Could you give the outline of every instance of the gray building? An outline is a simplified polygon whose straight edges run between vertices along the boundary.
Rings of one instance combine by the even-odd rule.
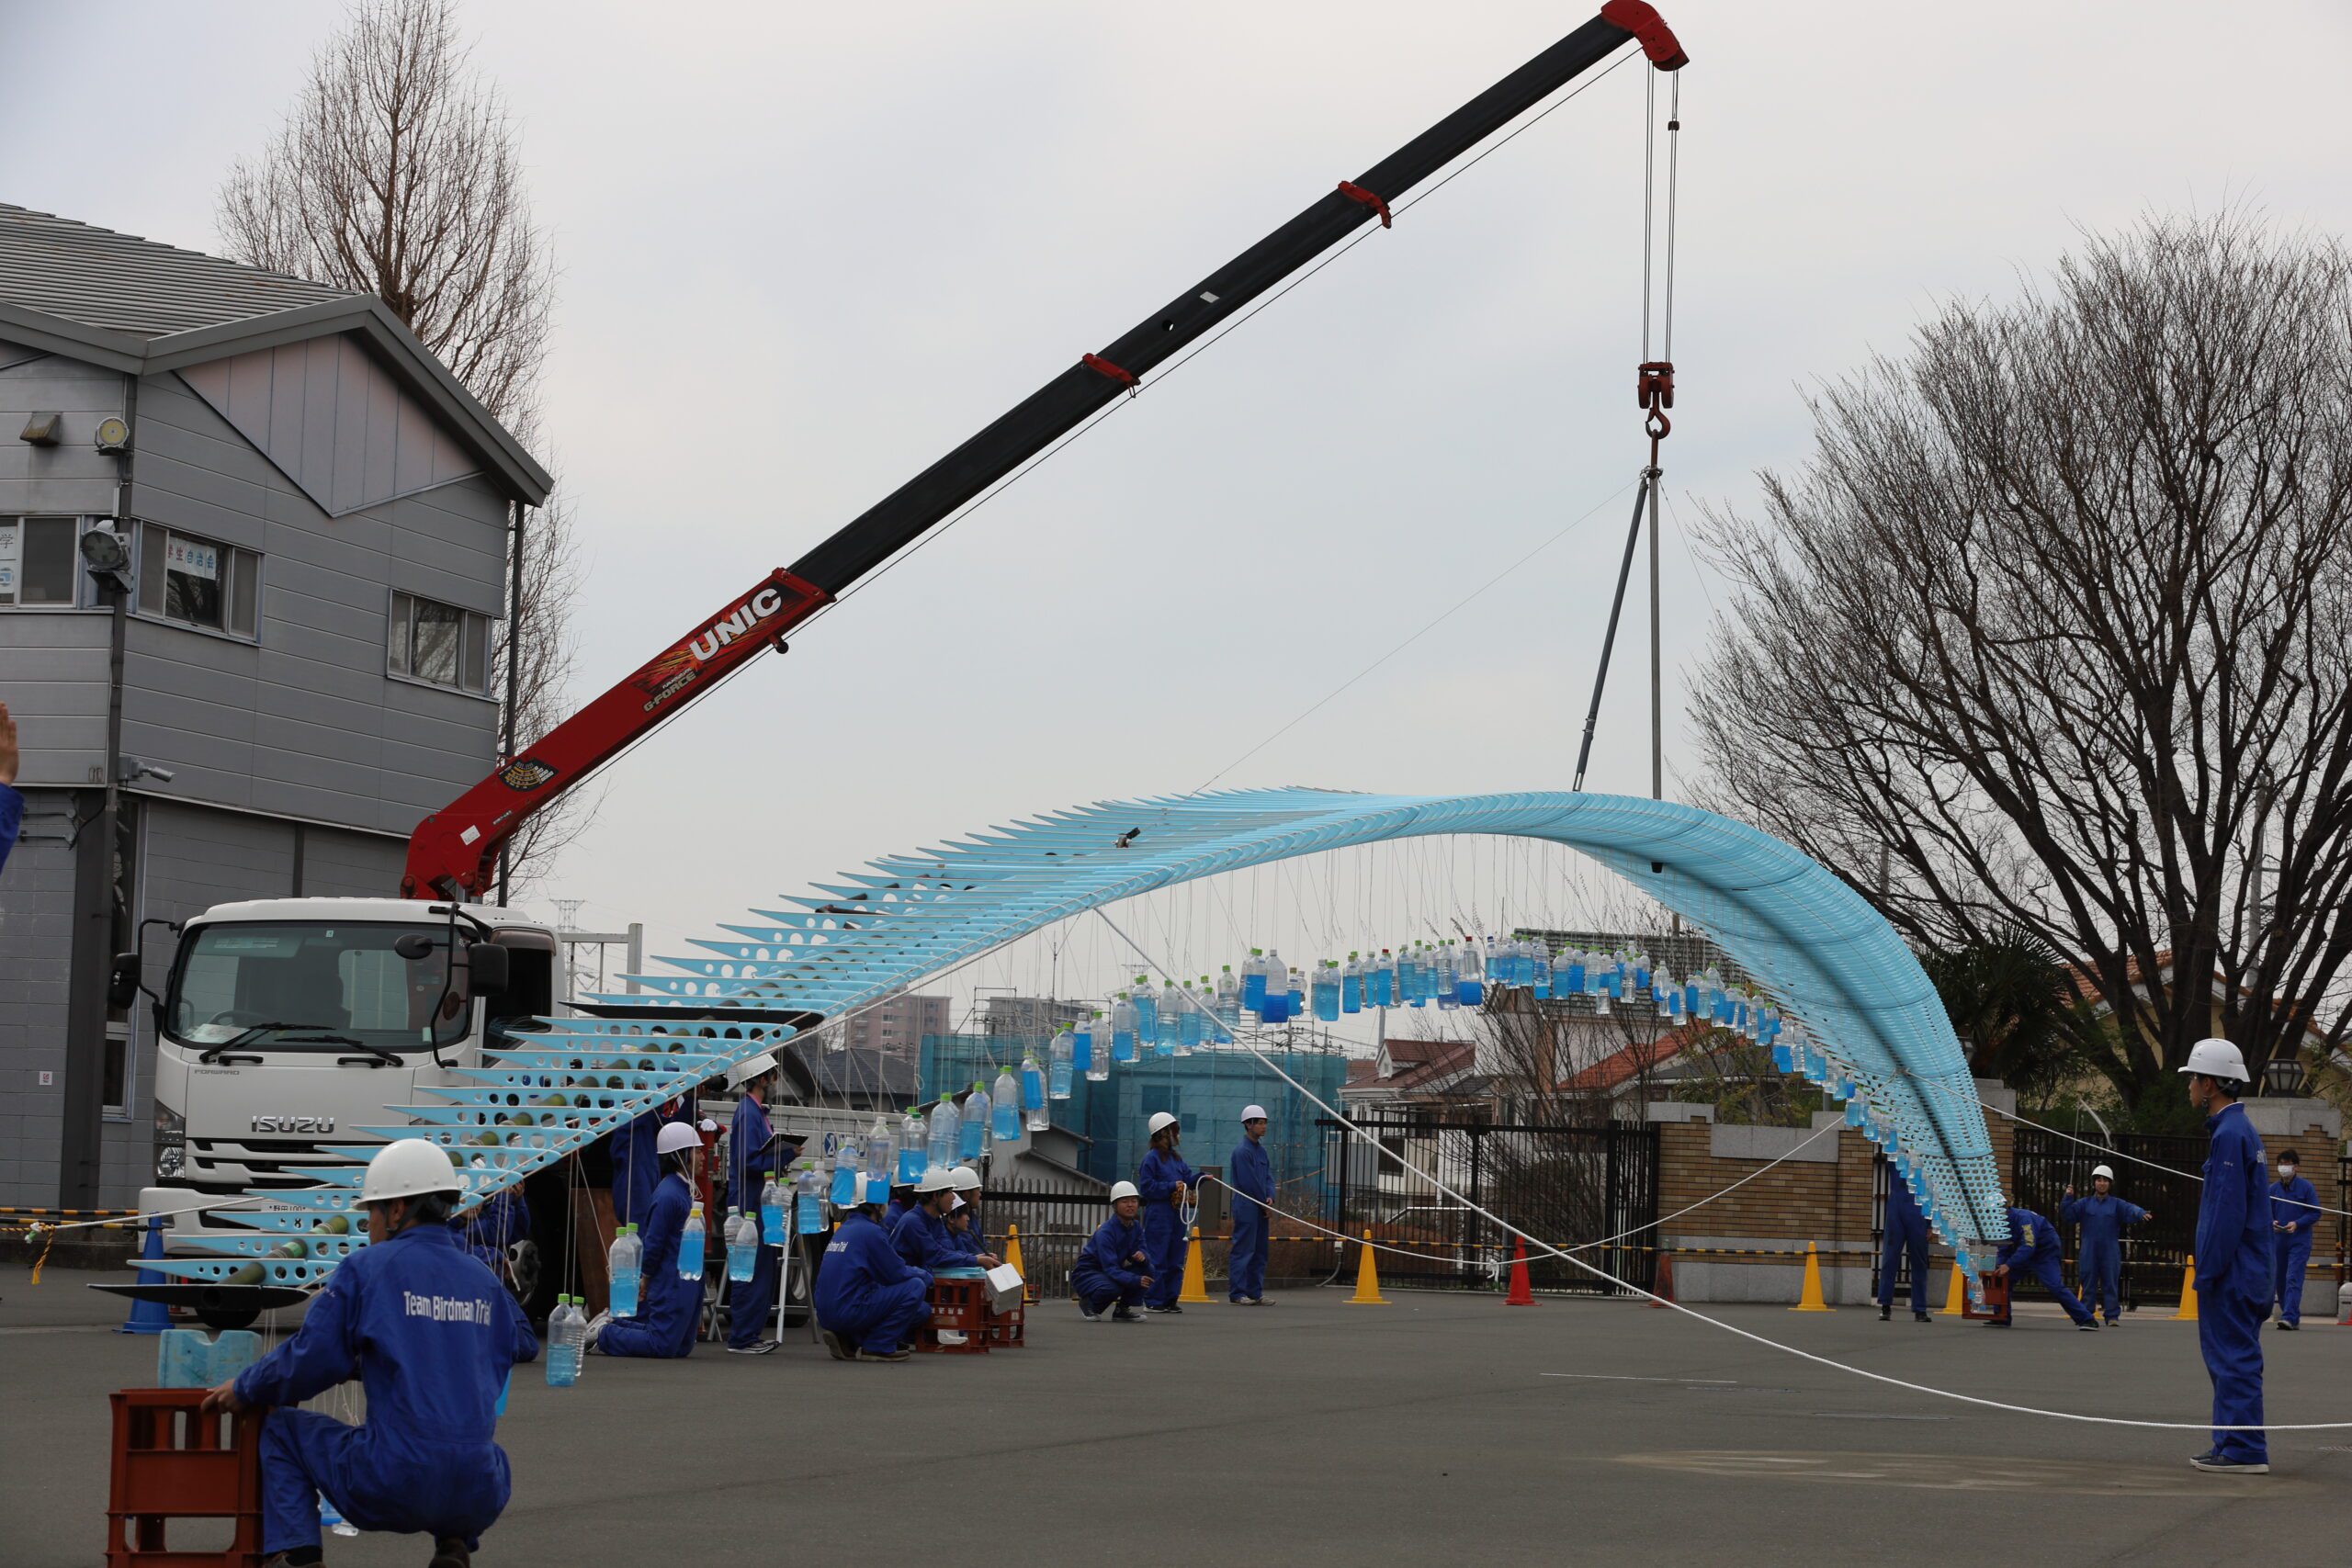
[[[175,920],[227,899],[396,892],[408,830],[499,761],[498,707],[488,683],[492,626],[503,613],[510,537],[548,486],[547,474],[373,297],[354,294],[0,204],[0,693],[21,724],[23,837],[0,882],[0,1204],[122,1207],[152,1179],[151,1020],[107,1003],[107,963],[145,920]],[[114,533],[126,559],[112,576],[91,569],[107,547]],[[149,984],[157,986],[169,942],[153,942]]]

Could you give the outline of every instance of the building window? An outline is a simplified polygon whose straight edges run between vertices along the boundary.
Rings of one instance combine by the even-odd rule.
[[[138,602],[141,614],[252,640],[256,636],[259,557],[253,551],[225,545],[154,524],[141,524]]]
[[[469,693],[482,694],[487,686],[489,617],[419,596],[396,592],[391,594],[388,665],[390,673]]]
[[[77,601],[77,520],[70,517],[0,517],[0,605],[74,607]]]

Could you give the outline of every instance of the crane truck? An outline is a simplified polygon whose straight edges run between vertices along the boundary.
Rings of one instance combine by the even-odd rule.
[[[500,849],[526,820],[772,648],[865,577],[1182,353],[1228,323],[1367,223],[1391,224],[1395,202],[1630,43],[1658,71],[1678,71],[1688,59],[1657,10],[1641,0],[1609,0],[1597,15],[1360,175],[1337,186],[1098,351],[1085,353],[1022,401],[791,564],[759,581],[413,829],[396,897],[274,898],[218,906],[179,925],[162,994],[151,996],[156,1039],[157,1185],[141,1193],[142,1213],[187,1209],[191,1193],[267,1205],[271,1190],[306,1187],[362,1129],[464,1079],[497,1039],[556,1014],[564,991],[556,931],[514,911],[488,905]],[[751,1010],[664,1008],[669,1022],[732,1018],[805,1028],[820,1021]],[[208,1321],[233,1322],[251,1313],[226,1285],[185,1287]],[[119,957],[111,988],[126,1007],[141,986],[142,952]],[[627,1017],[645,1000],[613,998],[580,1004],[586,1012]],[[202,1234],[203,1219],[178,1213],[186,1235]],[[562,1223],[536,1202],[541,1225]],[[1663,367],[1643,367],[1645,389]]]

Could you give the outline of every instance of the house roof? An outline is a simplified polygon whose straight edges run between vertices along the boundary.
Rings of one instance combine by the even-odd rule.
[[[514,495],[532,505],[543,504],[552,482],[547,472],[378,299],[0,202],[0,337],[131,375],[157,374],[264,348],[343,333],[356,333],[409,391],[433,411]]]
[[[1474,1042],[1408,1039],[1392,1039],[1383,1043],[1395,1070],[1385,1077],[1369,1074],[1360,1080],[1351,1076],[1348,1089],[1393,1093],[1436,1088],[1472,1067],[1476,1051]]]
[[[1605,1092],[1678,1056],[1701,1028],[1687,1024],[1651,1040],[1634,1042],[1581,1069],[1558,1087],[1565,1092]]]

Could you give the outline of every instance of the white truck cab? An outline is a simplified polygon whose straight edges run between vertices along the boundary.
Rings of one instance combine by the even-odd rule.
[[[141,1193],[142,1211],[187,1208],[193,1193],[219,1196],[314,1184],[300,1168],[340,1162],[328,1146],[376,1140],[364,1127],[401,1124],[402,1105],[434,1102],[425,1090],[456,1082],[455,1070],[480,1066],[484,1039],[503,1022],[557,1014],[563,994],[561,949],[554,927],[507,909],[370,897],[308,897],[224,903],[183,925],[163,993],[153,1006],[158,1044],[155,1076],[156,1186]],[[118,988],[138,974],[136,959],[117,969]],[[200,1215],[174,1222],[178,1231],[200,1227]]]

